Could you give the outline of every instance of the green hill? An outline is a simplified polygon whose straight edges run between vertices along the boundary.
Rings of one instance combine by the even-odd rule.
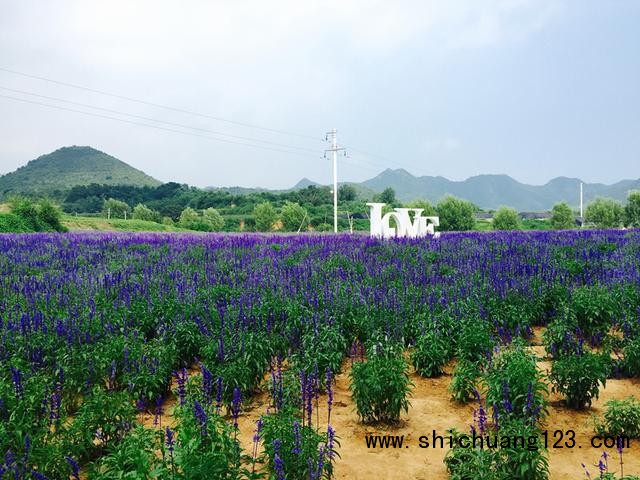
[[[14,171],[0,177],[0,198],[15,194],[51,194],[57,190],[62,191],[78,185],[100,184],[146,186],[156,186],[162,184],[158,180],[105,153],[89,147],[76,146],[62,148],[31,161]]]

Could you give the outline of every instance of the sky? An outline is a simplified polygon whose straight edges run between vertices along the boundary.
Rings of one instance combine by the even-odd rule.
[[[340,181],[363,181],[388,168],[403,168],[415,175],[440,175],[457,181],[479,174],[507,174],[524,183],[543,184],[555,176],[577,177],[589,182],[611,183],[640,174],[640,0],[329,0],[123,1],[63,0],[0,0],[0,174],[7,173],[39,156],[68,145],[89,145],[112,155],[161,180],[201,186],[257,186],[288,189],[304,176],[325,185],[332,180],[332,162],[323,155],[329,146],[324,134],[336,127],[339,145],[345,147],[338,159]]]

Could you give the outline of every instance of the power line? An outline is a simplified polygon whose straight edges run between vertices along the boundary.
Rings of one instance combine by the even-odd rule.
[[[64,86],[123,100],[151,106],[185,114],[206,118],[243,127],[302,138],[311,139],[318,141],[325,141],[317,137],[284,130],[265,127],[215,116],[192,111],[177,107],[170,106],[104,91],[57,80],[0,67],[0,71]]]
[[[172,126],[199,131],[216,135],[254,142],[263,143],[269,145],[291,149],[305,151],[317,154],[317,150],[310,149],[302,147],[290,145],[249,137],[234,135],[203,128],[161,120],[120,111],[68,100],[57,97],[48,96],[26,91],[0,86],[0,89],[12,92],[55,101],[116,114]]]
[[[115,117],[73,109],[56,105],[9,96],[0,94],[0,98],[8,99],[65,111],[121,122],[175,133],[207,139],[220,142],[244,146],[266,150],[291,154],[311,158],[317,158],[310,155],[299,152],[292,151],[267,147],[261,145],[257,145],[218,138],[200,134],[173,129]]]

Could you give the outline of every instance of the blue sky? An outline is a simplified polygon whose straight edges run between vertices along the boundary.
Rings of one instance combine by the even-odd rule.
[[[304,135],[285,135],[102,95],[0,70],[0,96],[0,119],[0,173],[6,173],[29,160],[64,145],[90,145],[111,154],[164,181],[174,180],[196,185],[290,187],[303,176],[327,184],[331,178],[330,163],[322,158],[324,133],[335,126],[349,156],[340,160],[340,180],[361,181],[385,169],[402,167],[416,175],[440,175],[456,180],[483,173],[506,173],[523,182],[541,184],[556,176],[576,176],[586,181],[609,183],[640,175],[640,0],[393,1],[194,1],[182,3],[157,1],[0,1],[0,68],[29,74],[242,123]],[[50,105],[135,121],[208,137],[187,135],[56,109]],[[210,137],[283,149],[288,153],[216,141]]]

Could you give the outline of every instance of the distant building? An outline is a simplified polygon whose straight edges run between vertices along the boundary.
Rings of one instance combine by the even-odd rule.
[[[551,216],[552,216],[550,212],[520,212],[519,215],[523,220],[547,220],[551,218]]]

